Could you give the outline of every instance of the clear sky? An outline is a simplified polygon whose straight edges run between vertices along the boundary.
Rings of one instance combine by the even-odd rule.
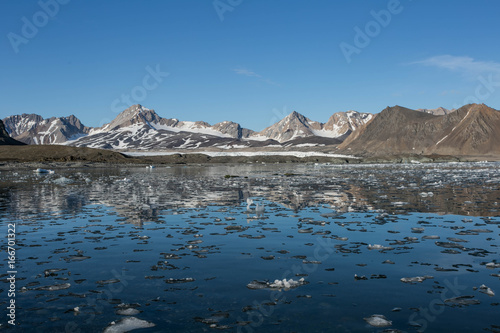
[[[335,112],[351,110],[376,113],[388,106],[397,105],[415,108],[457,107],[469,102],[481,102],[500,110],[500,1],[433,0],[347,1],[317,0],[147,0],[135,1],[73,0],[9,1],[3,0],[0,24],[1,37],[0,52],[1,118],[14,114],[36,113],[45,117],[75,115],[87,126],[98,126],[109,121],[130,104],[141,104],[156,111],[162,117],[184,120],[203,120],[212,124],[229,119],[251,129],[260,130],[295,110],[314,120],[324,122]]]

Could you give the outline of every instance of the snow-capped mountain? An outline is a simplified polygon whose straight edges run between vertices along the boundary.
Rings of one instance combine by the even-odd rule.
[[[455,109],[451,109],[451,110],[441,107],[439,107],[435,109],[417,109],[416,111],[424,112],[429,114],[436,115],[446,115],[455,111],[457,110]]]
[[[24,114],[20,115],[14,115],[3,119],[7,131],[12,138],[27,144],[59,144],[67,142],[69,140],[73,140],[88,133],[90,129],[82,124],[78,118],[73,115],[66,117],[53,117],[45,119],[39,115],[33,114]]]
[[[65,144],[76,146],[84,146],[93,148],[116,149],[159,149],[176,148],[191,149],[211,147],[224,148],[229,148],[237,145],[243,147],[252,145],[240,141],[244,137],[254,132],[250,130],[242,128],[239,124],[228,121],[218,123],[213,126],[203,121],[182,121],[160,117],[154,110],[146,108],[140,105],[133,105],[118,115],[114,120],[100,128],[91,129],[88,135],[73,141],[69,141]]]
[[[74,146],[109,149],[137,149],[141,150],[178,148],[182,149],[213,148],[223,149],[289,145],[302,146],[339,144],[355,129],[371,120],[374,115],[353,111],[334,113],[326,123],[313,121],[294,111],[282,120],[258,133],[230,121],[225,121],[212,125],[202,121],[183,121],[173,118],[163,118],[154,111],[137,104],[125,110],[109,123],[99,128],[84,127],[75,116],[45,119],[38,115],[32,114],[15,115],[5,118],[7,131],[17,140],[30,144],[62,144]]]
[[[249,139],[259,140],[260,139],[273,139],[281,143],[292,140],[309,137],[316,137],[333,138],[342,140],[359,127],[372,119],[374,115],[367,113],[360,113],[355,111],[339,112],[332,115],[326,123],[322,123],[312,120],[295,111],[290,114],[278,122],[257,133],[249,136]]]

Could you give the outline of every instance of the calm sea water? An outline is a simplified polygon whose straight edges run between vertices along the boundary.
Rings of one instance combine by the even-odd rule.
[[[469,332],[500,331],[500,282],[499,237],[500,165],[492,163],[473,164],[372,165],[262,165],[84,169],[56,170],[54,174],[38,175],[33,172],[0,172],[0,225],[3,237],[0,273],[1,304],[5,314],[1,321],[2,329],[25,332],[118,332],[142,326],[137,332],[207,332],[220,330],[246,332],[377,332],[381,331]],[[15,298],[9,296],[8,224],[15,224]],[[16,301],[15,326],[9,325],[6,308],[12,298]],[[385,316],[375,318],[380,327],[367,323],[374,314]],[[284,279],[291,285],[275,282]]]

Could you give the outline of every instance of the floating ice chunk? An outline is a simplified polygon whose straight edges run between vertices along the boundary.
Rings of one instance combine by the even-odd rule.
[[[136,315],[140,313],[140,311],[134,308],[125,308],[121,309],[118,309],[116,312],[117,315],[124,315],[131,316]]]
[[[139,319],[135,317],[129,317],[125,318],[116,323],[112,322],[104,331],[104,333],[123,333],[142,328],[147,328],[154,327],[156,324],[143,320]]]
[[[72,285],[69,283],[65,283],[61,284],[56,284],[54,285],[37,287],[36,290],[55,291],[66,289],[67,289]]]
[[[489,296],[495,296],[495,295],[494,291],[490,288],[483,284],[479,287],[479,291]]]
[[[64,185],[68,184],[73,183],[73,180],[65,177],[60,177],[60,178],[53,180],[54,185],[55,184]]]
[[[500,263],[490,262],[491,263],[487,263],[486,266],[488,268],[500,268]]]
[[[476,299],[474,299],[474,296],[466,295],[464,296],[460,296],[444,300],[445,303],[451,303],[452,305],[456,305],[460,306],[465,305],[473,305],[480,304],[480,301]]]
[[[118,279],[110,279],[108,280],[100,280],[95,283],[102,285],[117,283],[121,281]]]
[[[282,289],[287,290],[298,287],[298,286],[303,285],[308,283],[302,278],[297,281],[296,281],[292,279],[287,280],[285,277],[283,280],[276,279],[272,283],[264,281],[259,281],[255,280],[247,284],[247,288],[252,289]]]
[[[435,244],[438,246],[445,248],[455,248],[463,250],[464,248],[465,247],[461,245],[453,242],[440,242],[436,241]]]
[[[436,235],[426,235],[421,238],[423,239],[440,239],[440,236]]]
[[[368,247],[369,250],[391,250],[394,248],[392,247],[388,247],[378,244],[372,244],[374,245],[369,244]]]
[[[370,325],[376,327],[387,327],[392,325],[392,321],[388,320],[385,316],[377,314],[375,314],[371,316],[366,318],[362,318]]]
[[[177,278],[179,279],[172,278],[166,279],[165,282],[169,284],[182,283],[194,282],[196,280],[193,278],[189,277],[187,278]]]
[[[54,170],[49,170],[41,168],[37,168],[34,172],[40,174],[54,174]]]
[[[411,283],[409,284],[418,283],[416,282],[420,283],[427,279],[433,279],[433,277],[431,276],[418,276],[414,277],[404,277],[399,280],[405,283]]]

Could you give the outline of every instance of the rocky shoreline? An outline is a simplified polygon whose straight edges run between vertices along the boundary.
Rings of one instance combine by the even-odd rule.
[[[140,156],[130,157],[118,152],[98,149],[48,145],[44,146],[27,145],[29,146],[0,146],[0,170],[28,169],[39,168],[76,168],[120,166],[162,165],[219,164],[283,163],[320,163],[343,164],[404,163],[432,163],[455,162],[490,161],[499,161],[500,157],[492,156],[456,156],[434,155],[399,155],[343,157],[315,156],[298,157],[291,155],[268,155],[245,156],[211,156],[201,153],[180,153],[158,156]]]

